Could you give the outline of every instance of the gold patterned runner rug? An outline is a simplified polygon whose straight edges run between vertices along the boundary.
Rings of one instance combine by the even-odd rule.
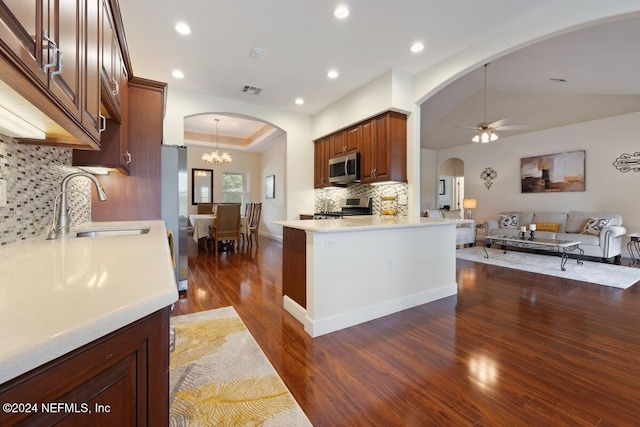
[[[170,426],[199,426],[203,427],[218,426],[312,426],[309,421],[232,306],[170,318],[175,327],[176,335],[175,351],[170,355]]]

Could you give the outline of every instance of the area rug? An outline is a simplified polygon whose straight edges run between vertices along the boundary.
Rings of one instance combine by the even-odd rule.
[[[486,248],[490,258],[484,258],[485,253],[482,247],[476,246],[456,250],[456,256],[461,259],[531,272],[601,285],[626,289],[640,281],[640,269],[626,266],[601,263],[602,262],[584,261],[582,265],[578,265],[575,258],[569,258],[565,266],[566,271],[562,271],[560,266],[561,260],[560,256],[534,254],[525,252],[511,251],[504,253],[501,249],[493,248]]]
[[[170,356],[170,426],[312,426],[309,421],[232,306],[218,309],[170,318],[175,330],[175,349]]]

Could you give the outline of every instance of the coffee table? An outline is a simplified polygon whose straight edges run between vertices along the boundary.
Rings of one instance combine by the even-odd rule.
[[[575,251],[579,251],[577,260],[577,264],[582,265],[581,258],[585,251],[579,247],[580,241],[574,241],[553,239],[533,238],[521,238],[505,235],[500,236],[489,236],[485,237],[485,245],[483,249],[485,253],[485,258],[489,258],[489,254],[485,249],[495,243],[500,244],[505,254],[508,246],[521,248],[536,249],[544,249],[554,251],[561,254],[561,270],[566,271],[565,267],[568,257],[568,253]]]
[[[627,248],[631,257],[631,263],[628,265],[632,266],[637,263],[640,263],[640,233],[632,233],[627,235],[631,240],[627,243]],[[634,254],[634,249],[638,255],[637,258]]]

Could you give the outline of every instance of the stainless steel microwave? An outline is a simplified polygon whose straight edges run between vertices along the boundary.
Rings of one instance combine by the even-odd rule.
[[[346,155],[330,159],[329,162],[329,182],[333,183],[342,184],[353,182],[360,182],[360,153],[357,152]]]

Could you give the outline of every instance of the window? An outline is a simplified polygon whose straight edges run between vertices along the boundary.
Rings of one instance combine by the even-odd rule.
[[[224,202],[233,203],[243,203],[248,200],[248,191],[247,178],[248,174],[236,173],[222,173],[223,198]]]

